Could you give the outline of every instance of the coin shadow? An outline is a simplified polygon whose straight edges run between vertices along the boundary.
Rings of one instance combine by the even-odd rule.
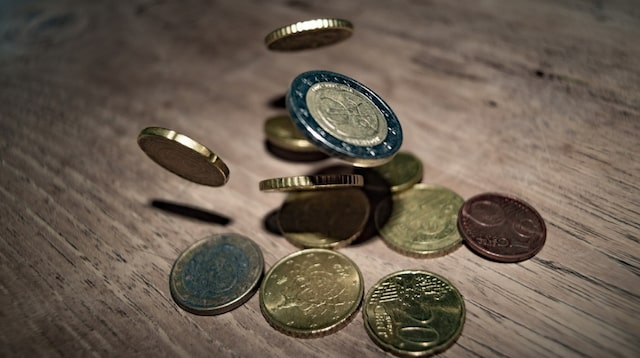
[[[157,199],[153,199],[150,204],[153,207],[174,215],[179,216],[198,221],[220,225],[224,226],[229,225],[232,221],[232,219],[218,213],[200,208],[189,206],[179,203]]]
[[[291,162],[314,162],[324,160],[330,157],[322,152],[297,152],[293,151],[283,148],[277,146],[267,140],[264,141],[265,148],[269,153],[280,159]]]
[[[278,109],[282,109],[286,108],[286,94],[283,94],[270,99],[268,103],[269,107]]]
[[[271,211],[264,217],[263,222],[263,228],[272,234],[279,236],[283,236],[278,223],[279,208],[278,208]]]

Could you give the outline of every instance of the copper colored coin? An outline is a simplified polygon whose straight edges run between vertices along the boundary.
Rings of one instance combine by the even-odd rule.
[[[501,262],[517,262],[531,258],[540,251],[546,241],[546,227],[544,221],[538,212],[522,200],[512,197],[494,193],[485,193],[473,197],[467,200],[460,209],[458,217],[458,228],[466,244],[474,251],[484,257]]]

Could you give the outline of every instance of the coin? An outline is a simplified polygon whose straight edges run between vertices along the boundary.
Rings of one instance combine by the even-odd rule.
[[[264,128],[267,139],[269,142],[279,147],[290,151],[299,152],[318,152],[318,148],[307,139],[298,129],[293,123],[290,117],[286,115],[272,116],[266,120]]]
[[[417,184],[410,189],[393,195],[390,215],[385,223],[383,219],[389,215],[384,215],[389,208],[379,206],[376,211],[376,224],[384,242],[391,248],[403,254],[411,256],[427,257],[440,256],[456,249],[463,243],[457,228],[457,221],[458,211],[464,200],[457,194],[447,188]]]
[[[373,341],[383,349],[397,355],[414,357],[431,355],[443,351],[453,344],[461,333],[465,319],[465,308],[463,297],[452,284],[441,276],[425,271],[410,270],[393,273],[383,278],[370,289],[364,301],[363,314],[365,329]]]
[[[279,261],[268,271],[260,288],[260,306],[263,315],[270,325],[283,333],[298,337],[315,337],[333,333],[347,324],[360,306],[364,292],[363,280],[360,271],[353,261],[341,253],[325,249],[307,249],[290,254]]]
[[[259,182],[259,187],[261,191],[294,191],[311,190],[330,189],[350,187],[359,187],[363,186],[363,176],[352,174],[348,175],[332,174],[326,174],[324,175],[309,175],[285,177],[267,179]]]
[[[170,276],[170,292],[176,303],[186,311],[200,315],[214,315],[227,312],[238,307],[249,299],[257,287],[264,270],[263,256],[259,247],[250,239],[241,235],[230,233],[225,234],[216,234],[197,242],[182,253],[174,263]]]
[[[523,261],[536,255],[542,248],[546,240],[546,227],[544,221],[538,212],[528,204],[517,198],[501,194],[491,193],[484,193],[468,199],[460,209],[458,217],[458,228],[467,245],[474,251],[484,257],[502,262],[512,262]]]
[[[375,171],[384,179],[390,188],[391,192],[399,192],[410,188],[422,179],[423,171],[422,162],[414,155],[408,152],[398,152],[391,161],[381,166],[371,168]]]
[[[363,191],[355,188],[326,191],[300,192],[289,194],[279,211],[278,218],[280,230],[285,238],[295,245],[301,247],[328,248],[337,248],[346,246],[354,240],[361,234],[370,212],[369,201]]]
[[[299,75],[293,80],[287,95],[287,107],[293,122],[301,132],[323,152],[361,167],[379,166],[391,160],[402,144],[402,131],[399,121],[389,106],[374,92],[360,83],[344,75],[327,71],[309,71]]]
[[[138,136],[137,141],[141,149],[155,162],[178,176],[196,183],[211,186],[222,186],[228,181],[229,170],[224,162],[214,153],[203,145],[184,135],[169,129],[157,127],[149,127],[142,130]]]
[[[327,19],[316,19],[299,22],[278,28],[267,35],[264,40],[266,45],[270,50],[285,51],[294,51],[315,48],[330,45],[346,39],[351,36],[353,29],[352,23],[346,20],[326,18]]]

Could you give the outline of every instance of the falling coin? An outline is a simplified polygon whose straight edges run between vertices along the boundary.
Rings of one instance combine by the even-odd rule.
[[[421,184],[416,184],[412,188],[393,195],[390,211],[390,217],[387,212],[389,209],[381,205],[376,209],[376,225],[385,243],[391,248],[405,255],[421,257],[431,257],[444,255],[458,248],[463,243],[457,228],[458,211],[464,200],[458,194],[446,188]]]
[[[270,325],[283,333],[298,337],[316,337],[333,333],[347,324],[360,306],[364,292],[363,280],[360,271],[354,262],[339,252],[323,249],[307,249],[290,254],[273,265],[266,275],[260,288],[260,306],[263,315]]]
[[[363,179],[362,175],[348,174],[343,175],[339,174],[327,174],[323,175],[309,175],[286,177],[274,178],[263,180],[258,184],[261,191],[292,191],[315,190],[343,188],[354,187],[359,187],[363,186]]]
[[[421,161],[414,155],[408,152],[398,152],[391,161],[381,166],[370,168],[372,170],[376,171],[385,181],[392,193],[399,192],[410,188],[422,179],[423,171],[423,166]]]
[[[237,234],[228,233],[213,235],[194,244],[182,253],[174,263],[170,276],[170,288],[171,294],[177,304],[185,310],[198,315],[214,315],[224,313],[236,308],[248,300],[255,291],[265,268],[261,249],[250,239]]]
[[[538,212],[528,204],[521,200],[513,197],[494,193],[484,193],[468,199],[460,209],[458,217],[458,228],[467,245],[478,254],[487,258],[502,262],[517,262],[531,258],[541,250],[546,240],[546,227],[544,221]]]
[[[402,131],[399,121],[389,106],[374,92],[360,83],[346,76],[328,71],[309,71],[299,75],[293,80],[287,95],[287,107],[293,122],[300,131],[304,135],[322,151],[330,155],[349,162],[356,166],[365,167],[379,166],[390,161],[402,145]]]
[[[425,271],[409,270],[393,273],[383,278],[370,289],[364,301],[363,314],[365,328],[371,339],[384,350],[400,356],[417,357],[431,355],[443,351],[453,344],[461,333],[465,319],[465,307],[463,298],[456,288],[448,281],[441,276]]]
[[[266,45],[270,50],[285,51],[295,51],[315,48],[334,44],[350,37],[353,31],[353,24],[347,20],[326,18],[327,19],[316,19],[299,22],[278,28],[267,35],[264,40]]]
[[[290,117],[286,115],[272,116],[266,120],[264,128],[267,139],[272,144],[284,149],[295,152],[318,152],[318,148],[303,135],[293,123]]]
[[[229,179],[229,170],[224,162],[214,153],[203,145],[184,135],[169,129],[157,127],[148,127],[141,131],[137,140],[140,147],[152,160],[166,169],[183,178],[199,184],[214,186],[223,186]]]

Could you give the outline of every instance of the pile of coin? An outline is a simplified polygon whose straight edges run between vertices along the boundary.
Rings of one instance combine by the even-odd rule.
[[[195,243],[176,260],[170,274],[171,295],[180,307],[195,314],[220,314],[240,306],[259,288],[260,308],[265,319],[275,329],[295,337],[315,337],[332,333],[346,325],[362,304],[365,329],[373,341],[384,350],[403,356],[423,356],[439,352],[452,345],[461,333],[465,318],[464,298],[448,280],[436,274],[418,270],[404,270],[382,277],[365,295],[362,274],[354,262],[336,249],[378,234],[389,248],[407,256],[426,258],[450,254],[464,243],[478,255],[500,262],[516,262],[530,258],[543,247],[546,236],[545,222],[530,205],[514,197],[493,193],[480,194],[465,201],[460,195],[442,186],[422,184],[423,165],[415,155],[401,150],[403,132],[399,121],[387,103],[364,84],[339,73],[316,70],[299,74],[292,81],[285,100],[288,113],[267,119],[264,130],[268,143],[276,150],[272,153],[314,154],[317,159],[333,157],[349,164],[304,175],[265,179],[258,184],[261,191],[288,193],[277,215],[278,230],[289,242],[302,249],[281,259],[270,268],[262,280],[264,265],[261,250],[252,240],[237,234],[216,234]],[[229,177],[229,170],[221,159],[205,146],[186,136],[164,128],[148,127],[139,134],[138,143],[148,156],[169,171],[197,183],[214,186],[224,185]],[[271,50],[292,51],[329,45],[348,38],[354,29],[351,23],[340,19],[317,19],[285,26],[267,35],[264,42]]]

